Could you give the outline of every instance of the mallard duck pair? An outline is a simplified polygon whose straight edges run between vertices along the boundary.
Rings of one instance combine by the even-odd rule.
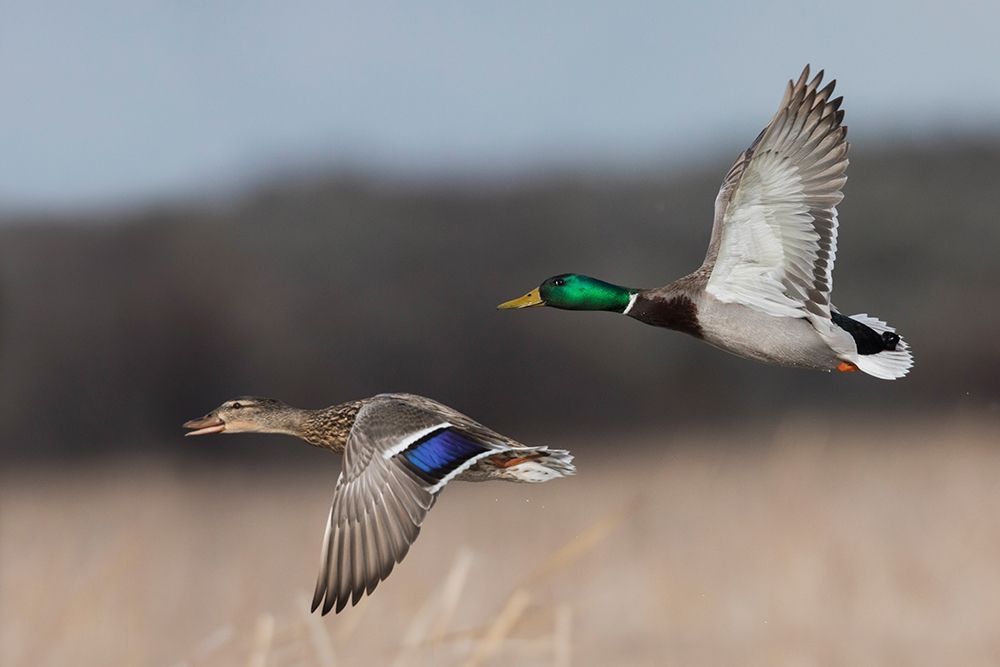
[[[540,306],[621,313],[649,324],[688,333],[733,354],[769,363],[820,370],[861,371],[886,380],[906,375],[913,362],[906,342],[881,320],[865,315],[844,316],[831,304],[832,274],[836,252],[837,212],[848,162],[841,98],[831,99],[834,83],[821,88],[822,72],[810,81],[808,65],[797,82],[790,82],[776,116],[729,170],[716,200],[714,229],[705,261],[696,272],[655,290],[626,288],[578,274],[555,275],[523,297],[501,304],[501,309]],[[206,416],[185,423],[190,435],[249,432],[284,433],[344,455],[323,542],[321,567],[311,608],[337,611],[371,593],[405,555],[439,493],[450,480],[541,482],[575,473],[569,451],[522,445],[431,399],[408,394],[384,394],[319,410],[299,410],[271,398],[243,397],[227,401]]]

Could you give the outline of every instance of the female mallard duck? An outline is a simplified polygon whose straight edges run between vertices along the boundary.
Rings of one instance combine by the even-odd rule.
[[[837,234],[837,204],[841,201],[848,163],[846,135],[840,97],[831,100],[835,80],[821,89],[822,71],[810,81],[807,65],[796,83],[790,81],[775,117],[730,169],[716,198],[714,225],[706,258],[699,270],[665,286],[651,289],[626,288],[579,274],[563,274],[552,277],[524,296],[499,305],[501,309],[547,306],[571,310],[601,310],[625,314],[646,323],[687,333],[739,356],[782,365],[823,370],[862,371],[884,380],[905,376],[913,364],[908,345],[885,322],[865,314],[845,316],[830,301]]]
[[[344,463],[337,483],[322,548],[321,567],[312,604],[313,612],[323,603],[323,615],[335,607],[339,613],[351,599],[355,605],[366,591],[369,595],[406,554],[441,489],[451,480],[480,481],[495,479],[518,482],[541,482],[575,473],[571,454],[564,450],[526,446],[489,429],[457,411],[427,398],[409,394],[383,394],[318,410],[297,409],[270,398],[242,397],[227,401],[204,417],[184,423],[190,435],[249,432],[280,433],[295,436],[317,447],[344,453]]]

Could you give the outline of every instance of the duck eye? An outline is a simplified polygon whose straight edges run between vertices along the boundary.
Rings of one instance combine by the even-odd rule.
[[[239,409],[243,407],[239,402],[235,402],[230,406],[231,408],[232,409]]]
[[[564,280],[560,278],[561,279],[556,279],[553,281],[553,285],[556,286],[560,287],[565,285],[565,281]]]

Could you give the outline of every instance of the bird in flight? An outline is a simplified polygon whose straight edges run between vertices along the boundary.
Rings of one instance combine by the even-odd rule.
[[[500,310],[546,306],[568,310],[608,311],[623,314],[650,325],[682,331],[735,355],[768,363],[828,371],[860,371],[887,381],[905,376],[914,364],[908,344],[886,322],[867,314],[844,315],[831,301],[837,244],[837,204],[842,200],[848,162],[842,97],[832,98],[835,80],[822,87],[823,71],[811,79],[808,64],[796,81],[789,81],[776,115],[728,171],[716,198],[714,224],[706,257],[699,269],[662,287],[644,289],[623,287],[581,274],[567,273],[550,277],[526,295],[500,304]]]
[[[185,422],[188,437],[216,433],[280,433],[295,436],[314,446],[344,454],[322,545],[321,564],[311,610],[321,607],[323,615],[335,608],[338,613],[350,602],[355,605],[365,593],[370,594],[404,557],[418,535],[425,517],[446,484],[453,480],[474,481],[498,480],[535,483],[575,474],[570,452],[541,446],[527,446],[494,431],[441,403],[414,394],[382,394],[317,410],[297,409],[275,399],[246,396],[227,401],[205,416]]]

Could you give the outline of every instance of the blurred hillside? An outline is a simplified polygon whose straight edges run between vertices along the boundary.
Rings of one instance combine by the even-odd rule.
[[[81,456],[128,447],[133,442],[170,442],[180,435],[179,423],[239,393],[272,395],[309,408],[383,391],[412,391],[435,396],[515,436],[630,427],[649,431],[722,418],[736,421],[801,410],[830,412],[848,428],[851,415],[966,410],[1000,414],[1000,315],[994,307],[999,281],[1000,142],[869,150],[853,148],[851,175],[843,205],[834,302],[848,313],[867,311],[894,323],[914,346],[917,365],[911,377],[896,383],[767,367],[729,356],[686,337],[609,315],[550,311],[496,312],[495,303],[523,293],[551,274],[575,270],[627,285],[658,286],[699,266],[708,240],[714,195],[732,156],[721,156],[692,172],[642,173],[608,179],[550,177],[519,186],[491,189],[408,188],[343,177],[273,185],[231,202],[156,207],[105,218],[8,220],[0,229],[0,346],[0,449],[21,459],[56,453]]]

